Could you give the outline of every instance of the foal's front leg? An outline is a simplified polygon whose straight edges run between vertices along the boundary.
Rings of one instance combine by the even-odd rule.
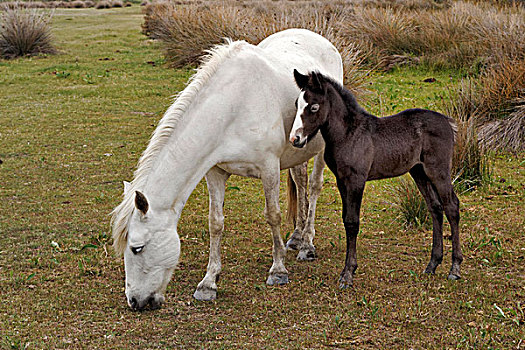
[[[346,253],[345,266],[342,272],[339,280],[341,290],[350,287],[353,283],[353,276],[357,268],[356,245],[360,222],[360,208],[366,180],[354,176],[347,178],[338,180],[337,183],[342,200],[343,208],[343,221],[346,233]]]
[[[199,284],[193,295],[196,300],[212,300],[216,299],[217,289],[217,283],[221,269],[220,245],[224,224],[223,208],[226,182],[230,174],[217,167],[213,167],[206,175],[206,180],[209,193],[209,223],[210,243],[209,262],[207,268],[207,272],[204,278]]]

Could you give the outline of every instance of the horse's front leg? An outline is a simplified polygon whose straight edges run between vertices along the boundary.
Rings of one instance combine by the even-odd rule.
[[[304,242],[303,233],[308,213],[308,204],[307,185],[308,181],[307,162],[305,162],[289,170],[289,174],[293,182],[292,184],[289,177],[288,189],[288,207],[289,215],[292,215],[294,220],[295,228],[293,233],[286,244],[286,248],[292,250],[302,250]]]
[[[213,167],[206,175],[206,180],[209,193],[209,223],[210,243],[209,262],[207,268],[207,272],[203,280],[199,283],[197,288],[193,295],[196,300],[212,300],[216,299],[217,289],[216,281],[217,283],[221,269],[220,244],[224,225],[224,221],[223,208],[226,182],[230,174],[217,167]]]
[[[309,200],[308,213],[305,226],[303,232],[303,246],[297,257],[298,260],[312,260],[316,258],[316,253],[313,241],[315,235],[315,231],[314,227],[316,211],[316,204],[322,188],[323,182],[323,173],[325,165],[324,156],[324,152],[320,152],[314,159],[314,165],[309,181]]]
[[[279,166],[279,162],[277,158],[275,162],[268,163],[261,175],[266,201],[265,210],[265,214],[267,221],[271,228],[273,241],[273,263],[269,272],[269,276],[266,283],[269,285],[279,285],[288,283],[288,273],[284,265],[284,261],[286,254],[286,249],[280,233],[280,229],[281,217],[279,205],[279,185],[280,181]]]
[[[340,288],[343,289],[350,287],[353,283],[353,276],[358,265],[357,264],[356,250],[357,236],[359,232],[360,218],[360,208],[366,180],[355,177],[337,180],[338,187],[341,195],[343,206],[343,221],[346,233],[346,253],[345,266],[340,276]]]

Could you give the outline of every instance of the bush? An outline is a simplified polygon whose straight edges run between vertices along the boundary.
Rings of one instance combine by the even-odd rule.
[[[50,14],[43,13],[33,9],[24,9],[18,7],[11,9],[7,8],[0,16],[1,27],[0,30],[0,56],[4,58],[10,59],[22,56],[42,54],[53,54],[57,52],[52,43],[52,39],[49,24],[51,18]]]

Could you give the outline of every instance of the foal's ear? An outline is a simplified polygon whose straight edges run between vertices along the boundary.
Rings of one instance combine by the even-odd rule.
[[[320,73],[313,71],[311,74],[311,80],[312,90],[316,90],[319,91],[324,92],[322,82],[324,81],[322,76]]]
[[[135,199],[135,205],[138,210],[144,215],[146,214],[149,208],[149,205],[147,200],[145,196],[141,192],[137,191],[134,193],[136,194]]]
[[[308,75],[304,75],[300,73],[295,69],[294,70],[294,75],[295,81],[298,87],[302,90],[307,86],[309,80],[309,76]]]

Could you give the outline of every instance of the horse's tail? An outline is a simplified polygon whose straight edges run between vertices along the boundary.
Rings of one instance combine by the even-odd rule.
[[[297,188],[291,174],[291,170],[289,168],[288,172],[287,187],[287,221],[294,224],[294,228],[296,224],[297,210],[297,205],[298,201],[297,196]]]

